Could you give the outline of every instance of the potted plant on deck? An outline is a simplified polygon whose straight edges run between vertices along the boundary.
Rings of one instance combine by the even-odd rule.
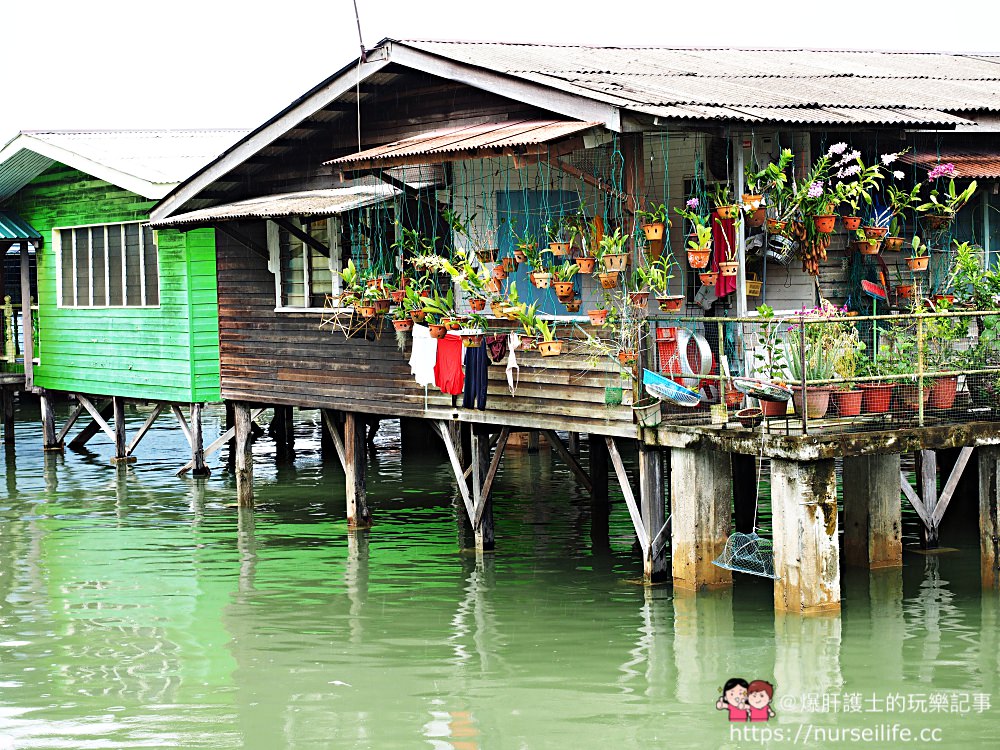
[[[863,391],[856,386],[855,380],[859,375],[860,369],[863,363],[863,353],[865,349],[865,345],[860,339],[857,328],[852,327],[843,331],[841,336],[842,348],[834,366],[836,376],[845,381],[836,386],[832,394],[833,403],[837,413],[841,417],[852,417],[860,415],[863,401]]]
[[[782,326],[787,327],[787,323],[775,317],[773,307],[762,303],[757,309],[759,323],[757,329],[752,353],[754,374],[768,383],[781,386],[787,386],[787,363],[785,346],[777,339]],[[784,415],[787,411],[787,401],[775,401],[759,399],[760,407],[765,417]]]
[[[796,413],[801,414],[804,407],[809,418],[823,418],[828,409],[833,386],[827,385],[808,386],[808,380],[831,380],[835,371],[834,367],[842,352],[845,324],[835,319],[846,311],[823,301],[819,307],[797,313],[797,321],[788,328],[785,340],[786,356],[792,383],[793,397]],[[807,383],[804,395],[802,385],[803,377]]]
[[[933,372],[953,372],[962,365],[966,357],[965,351],[957,348],[957,342],[969,336],[969,317],[946,317],[951,306],[945,299],[936,304],[936,312],[945,313],[940,317],[925,318],[923,335],[925,368]],[[949,409],[953,406],[957,391],[958,377],[954,375],[945,375],[934,378],[928,401],[929,407],[937,409]]]

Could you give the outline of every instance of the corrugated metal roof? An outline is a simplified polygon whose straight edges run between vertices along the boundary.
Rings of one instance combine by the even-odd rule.
[[[650,106],[636,105],[633,110],[671,119],[720,120],[732,120],[750,123],[782,123],[806,125],[890,125],[928,127],[968,124],[966,119],[936,110],[817,107],[813,106],[793,107],[710,106],[700,105]]]
[[[19,240],[36,241],[42,239],[42,235],[17,214],[11,211],[0,210],[0,241],[11,240]]]
[[[774,117],[763,111],[749,120],[826,124],[873,123],[926,125],[966,122],[941,112],[1000,111],[1000,56],[939,53],[908,53],[852,51],[634,48],[421,41],[402,41],[405,46],[622,107],[668,118],[683,117],[675,107],[775,108]],[[812,109],[806,117],[797,117],[781,110],[798,107]],[[872,118],[872,109],[896,110],[896,114]],[[927,109],[931,114],[908,119],[900,113],[916,113]],[[858,118],[841,111],[858,108]],[[830,119],[822,119],[823,112],[831,112]]]
[[[344,188],[325,189],[264,196],[176,215],[165,220],[150,223],[155,228],[162,228],[195,224],[209,224],[218,221],[286,217],[331,216],[391,199],[401,191],[391,186],[384,185],[363,185]]]
[[[489,123],[440,129],[335,159],[325,163],[342,165],[348,163],[372,160],[388,160],[411,156],[489,150],[538,145],[549,143],[600,125],[594,122],[520,120],[506,123]]]
[[[900,156],[900,161],[929,170],[938,165],[950,163],[955,166],[957,176],[974,179],[1000,179],[1000,151],[949,151],[940,153],[934,152],[917,153],[909,152]]]
[[[13,194],[57,161],[150,198],[158,198],[220,154],[247,131],[231,129],[216,130],[24,131],[0,150],[0,201]]]

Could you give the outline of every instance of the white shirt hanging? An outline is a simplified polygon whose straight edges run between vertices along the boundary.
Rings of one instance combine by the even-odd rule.
[[[418,385],[425,387],[435,382],[434,368],[436,362],[437,344],[437,339],[431,337],[428,327],[415,323],[412,330],[412,350],[409,362],[410,368]]]

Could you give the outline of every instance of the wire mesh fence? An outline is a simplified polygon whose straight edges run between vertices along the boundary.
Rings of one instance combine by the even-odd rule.
[[[666,403],[663,410],[664,422],[737,426],[789,433],[872,431],[957,423],[1000,420],[1000,311],[943,311],[881,316],[849,316],[829,306],[782,317],[726,318],[682,318],[650,317],[650,361],[652,370],[701,396],[699,405],[690,409]]]

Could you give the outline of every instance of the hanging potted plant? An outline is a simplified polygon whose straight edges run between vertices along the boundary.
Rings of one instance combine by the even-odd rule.
[[[939,232],[945,230],[954,219],[957,213],[969,200],[977,189],[977,184],[974,180],[961,192],[957,191],[955,183],[956,170],[953,164],[948,163],[939,165],[928,172],[928,181],[933,182],[940,178],[948,177],[949,181],[946,189],[940,192],[936,187],[930,191],[928,201],[915,207],[925,227],[931,232]]]
[[[563,342],[555,337],[556,333],[556,325],[553,321],[551,325],[546,321],[540,319],[537,323],[537,328],[540,338],[538,345],[539,352],[543,357],[554,356],[561,354],[563,345]]]
[[[507,269],[508,272],[513,272],[516,268],[516,264],[528,262],[530,257],[537,252],[538,246],[538,241],[535,235],[529,231],[526,226],[523,233],[518,233],[513,222],[510,229],[514,242],[514,249],[512,253],[512,260]]]
[[[738,275],[739,266],[738,253],[737,248],[729,241],[728,232],[723,231],[722,234],[726,242],[725,255],[726,261],[719,263],[719,271],[723,277],[734,277]],[[735,223],[735,232],[741,232],[741,219],[737,215]],[[717,218],[716,221],[721,221]]]
[[[911,255],[906,259],[907,264],[911,271],[916,272],[922,272],[927,270],[929,263],[929,257],[927,245],[921,242],[920,237],[914,235],[911,245]]]
[[[393,313],[392,322],[394,327],[397,332],[404,332],[412,330],[414,324],[414,320],[410,316],[405,307],[401,305],[395,309]]]
[[[580,247],[579,252],[575,260],[582,274],[593,274],[596,262],[594,255],[598,246],[601,233],[597,219],[587,220],[582,208],[575,216],[569,218],[566,223],[570,244],[572,249],[576,239],[580,238]]]
[[[483,338],[488,328],[488,322],[485,317],[479,314],[472,314],[465,322],[465,326],[458,331],[464,347],[469,348],[477,348],[481,346],[483,342]]]
[[[767,204],[774,204],[779,193],[784,192],[788,179],[787,171],[793,160],[793,155],[790,149],[782,149],[777,162],[770,162],[762,169],[758,171],[752,163],[748,162],[744,171],[745,192],[742,197],[742,208],[747,216],[746,221],[749,226],[755,228],[762,226],[767,218]],[[771,224],[768,231],[774,233],[775,224]]]
[[[712,196],[712,200],[716,218],[723,220],[728,219],[735,219],[739,211],[738,207],[733,199],[730,184],[722,182],[714,185]]]
[[[560,218],[551,218],[546,223],[545,227],[549,242],[548,248],[554,257],[569,255],[570,250],[570,243],[563,238],[565,222]]]
[[[532,268],[529,274],[529,280],[536,288],[543,289],[551,287],[552,274],[545,265],[542,257],[543,253],[533,246],[528,245],[523,248],[527,264]]]
[[[553,285],[558,299],[564,303],[568,300],[572,300],[575,295],[574,284],[573,279],[579,271],[579,267],[577,264],[567,260],[560,266],[554,268],[553,275]]]
[[[877,255],[880,249],[882,241],[880,239],[869,237],[864,230],[859,229],[855,231],[855,239],[852,245],[863,255]]]
[[[716,271],[707,271],[699,274],[699,280],[703,286],[713,286],[717,284],[719,273]]]
[[[889,236],[885,237],[882,242],[882,246],[884,250],[892,252],[899,252],[902,248],[905,239],[900,235],[900,227],[901,221],[898,216],[894,216],[890,221],[889,230]]]
[[[626,275],[625,290],[629,304],[640,310],[645,310],[648,305],[648,300],[650,292],[646,286],[646,281],[647,269],[641,266],[635,269],[631,275]]]
[[[683,295],[669,295],[669,284],[673,277],[672,269],[674,264],[673,256],[667,255],[652,263],[646,268],[638,269],[643,285],[649,289],[655,296],[660,310],[664,312],[675,313],[681,310],[685,299]]]
[[[651,205],[649,211],[641,210],[637,212],[637,217],[642,220],[641,227],[644,233],[646,240],[651,243],[658,242],[661,249],[666,232],[670,224],[667,214],[667,207],[663,203]]]
[[[687,256],[689,268],[700,269],[707,267],[711,258],[712,250],[712,232],[707,223],[707,218],[700,215],[697,211],[699,204],[699,199],[695,197],[688,200],[685,209],[675,208],[675,212],[689,222],[692,228],[693,236],[687,243]]]
[[[624,249],[629,237],[623,234],[620,227],[616,227],[615,231],[602,237],[599,244],[599,255],[605,271],[622,271],[628,263],[628,254]]]
[[[891,184],[886,187],[886,197],[889,204],[876,214],[873,224],[879,226],[888,226],[888,236],[884,238],[883,247],[888,251],[900,251],[904,242],[903,234],[905,213],[913,208],[918,202],[922,184],[918,183],[909,192]],[[893,174],[897,180],[904,178],[904,173],[896,170]]]

